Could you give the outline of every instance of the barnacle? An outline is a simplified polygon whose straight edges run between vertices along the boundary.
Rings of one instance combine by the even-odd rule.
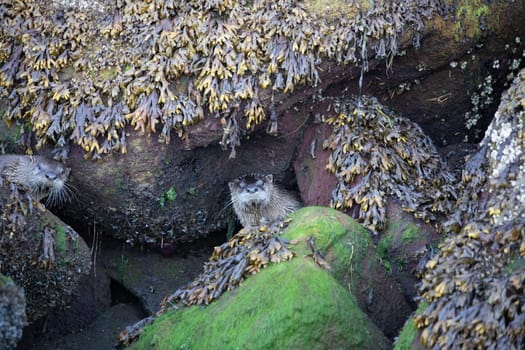
[[[467,161],[463,174],[457,207],[447,225],[451,233],[440,246],[440,251],[427,265],[420,288],[421,295],[429,303],[429,307],[415,319],[417,327],[422,329],[421,339],[424,345],[432,349],[453,348],[455,344],[470,344],[474,348],[519,348],[523,345],[525,310],[525,270],[522,265],[525,254],[525,175],[524,120],[523,97],[525,93],[525,70],[522,70],[502,98],[500,106],[479,147],[478,153]]]
[[[418,125],[402,117],[396,115],[372,97],[363,96],[344,101],[334,102],[336,115],[327,119],[327,123],[333,126],[332,135],[325,141],[323,146],[331,151],[326,169],[335,174],[339,182],[333,193],[331,205],[336,208],[353,208],[359,221],[374,231],[382,229],[386,220],[386,201],[388,196],[397,197],[405,210],[413,212],[416,217],[431,221],[450,212],[456,200],[455,187],[455,178],[437,152],[430,139],[426,136]]]
[[[335,12],[310,11],[303,3],[289,0],[267,1],[210,0],[204,1],[153,1],[139,2],[124,0],[113,2],[16,1],[0,0],[0,11],[3,20],[0,29],[0,95],[8,98],[9,104],[3,117],[9,121],[17,119],[34,131],[38,147],[50,141],[59,149],[70,141],[84,148],[88,156],[98,157],[106,152],[126,152],[124,128],[128,123],[145,134],[158,133],[160,141],[169,142],[173,130],[181,139],[187,136],[186,127],[204,118],[204,110],[224,120],[222,146],[230,149],[233,157],[244,128],[251,129],[264,122],[270,99],[265,91],[290,93],[303,84],[316,85],[319,80],[319,66],[324,58],[347,64],[364,64],[370,48],[379,58],[394,56],[399,38],[406,28],[412,28],[417,32],[422,29],[422,20],[439,12],[441,3],[437,1],[374,2],[373,6],[362,8],[356,3],[343,5]],[[275,118],[271,118],[269,132],[276,133]],[[362,45],[361,58],[355,51]],[[116,103],[122,103],[123,107],[113,108]]]

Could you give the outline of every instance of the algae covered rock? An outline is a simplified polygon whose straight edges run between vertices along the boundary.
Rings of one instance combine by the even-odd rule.
[[[25,300],[23,290],[17,286],[15,284],[10,278],[4,275],[0,274],[0,349],[14,349],[22,335],[22,331],[26,321],[25,306]]]
[[[383,332],[389,337],[393,337],[402,326],[411,309],[401,292],[400,288],[387,272],[377,254],[375,246],[370,238],[369,232],[347,215],[330,208],[322,207],[306,207],[291,215],[293,219],[283,235],[283,239],[298,240],[299,244],[290,246],[299,256],[312,254],[311,248],[305,242],[309,240],[322,255],[330,267],[331,274],[355,296],[360,307]]]
[[[386,296],[373,288],[377,278],[391,290],[394,297],[387,300],[389,304],[396,304],[394,286],[386,282],[387,276],[380,273],[382,269],[376,257],[374,247],[367,232],[353,220],[346,215],[329,208],[307,207],[292,214],[292,221],[282,235],[283,239],[289,241],[288,247],[295,253],[295,257],[288,261],[269,265],[247,279],[237,288],[225,293],[205,307],[192,306],[169,310],[157,318],[153,324],[145,328],[144,333],[132,347],[137,349],[148,348],[253,348],[261,349],[288,348],[294,349],[311,348],[386,349],[390,346],[389,341],[360,307],[370,310]]]
[[[29,195],[12,184],[5,183],[0,188],[0,225],[2,229],[0,233],[0,272],[12,278],[17,285],[24,288],[27,308],[27,321],[30,323],[44,316],[56,307],[64,307],[68,305],[74,296],[81,276],[89,272],[91,265],[91,257],[89,249],[85,243],[72,228],[67,225],[33,199]]]

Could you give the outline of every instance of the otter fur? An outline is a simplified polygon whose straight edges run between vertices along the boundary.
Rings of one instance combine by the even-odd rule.
[[[270,222],[281,220],[290,213],[301,207],[300,203],[293,195],[277,186],[274,182],[273,175],[269,174],[267,175],[252,173],[240,176],[228,183],[233,207],[236,214],[243,227],[255,226],[261,224],[262,218]]]
[[[27,187],[38,201],[47,196],[47,204],[56,205],[66,201],[70,195],[70,190],[67,181],[70,172],[70,168],[55,160],[41,156],[13,155],[0,155],[0,176],[6,179],[10,182]]]

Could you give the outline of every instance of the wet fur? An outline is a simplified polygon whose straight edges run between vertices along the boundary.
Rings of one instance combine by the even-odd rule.
[[[61,204],[69,199],[70,195],[70,189],[67,180],[71,170],[60,162],[41,156],[11,155],[0,155],[0,174],[9,181],[26,187],[31,190],[32,194],[39,200],[47,196],[46,204],[53,205]]]
[[[293,195],[274,184],[272,175],[252,174],[247,174],[229,182],[232,205],[237,216],[243,227],[259,225],[263,218],[271,222],[277,220],[281,220],[290,213],[301,207],[300,203]]]

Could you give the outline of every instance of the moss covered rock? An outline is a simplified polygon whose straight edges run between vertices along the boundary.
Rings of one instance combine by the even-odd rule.
[[[388,341],[360,310],[355,299],[332,276],[321,269],[311,260],[298,257],[290,262],[272,265],[257,275],[247,280],[238,290],[226,293],[216,302],[205,308],[193,307],[166,313],[153,324],[132,348],[138,349],[154,347],[159,349],[178,348],[210,349],[233,348],[251,348],[262,349],[285,348],[299,349],[310,348],[335,348],[376,349],[387,348]]]
[[[321,207],[306,207],[292,214],[292,221],[283,235],[296,255],[291,261],[270,265],[257,274],[245,280],[241,286],[224,294],[216,301],[204,308],[195,306],[169,311],[155,320],[133,346],[135,349],[150,348],[255,348],[260,349],[289,348],[293,349],[314,348],[384,349],[390,346],[389,341],[360,307],[364,308],[373,316],[378,316],[373,311],[379,304],[394,315],[393,311],[381,303],[383,299],[394,305],[398,289],[390,283],[375,253],[375,248],[365,230],[348,216],[332,209]],[[382,286],[387,286],[394,297],[389,299],[377,285],[378,280]]]
[[[15,284],[10,278],[4,275],[0,274],[0,349],[14,349],[22,335],[22,331],[26,321],[25,306],[25,300],[23,290],[17,286]]]
[[[301,242],[291,248],[300,256],[307,255],[312,253],[305,240],[312,238],[315,246],[323,255],[331,268],[331,272],[340,284],[348,288],[356,298],[359,305],[380,329],[389,337],[393,337],[402,326],[411,309],[401,292],[400,288],[385,269],[383,262],[376,253],[376,247],[370,238],[370,233],[350,217],[333,209],[324,207],[306,207],[292,214],[293,220],[283,235],[284,239],[296,239]]]

